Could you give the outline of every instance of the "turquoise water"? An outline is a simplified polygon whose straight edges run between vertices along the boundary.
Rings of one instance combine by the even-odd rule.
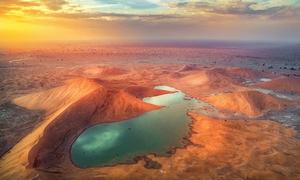
[[[160,155],[167,155],[168,151],[175,147],[182,147],[187,143],[183,138],[189,136],[189,124],[191,123],[191,119],[186,114],[191,107],[198,103],[196,99],[187,98],[184,93],[168,86],[158,86],[154,88],[172,91],[178,91],[173,93],[152,97],[144,98],[143,100],[148,103],[163,106],[161,109],[145,113],[141,116],[124,121],[97,125],[87,129],[80,135],[72,145],[71,154],[72,161],[78,166],[83,168],[87,167],[115,165],[121,163],[133,163],[135,157],[154,153]]]

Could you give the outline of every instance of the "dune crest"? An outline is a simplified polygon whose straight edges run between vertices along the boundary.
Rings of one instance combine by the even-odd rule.
[[[259,116],[266,112],[270,110],[279,110],[283,108],[288,105],[288,102],[272,96],[255,91],[248,90],[246,91],[241,91],[230,93],[223,93],[215,95],[210,96],[202,99],[204,100],[220,109],[234,112],[238,112],[249,116]]]
[[[104,75],[111,75],[109,76],[116,75],[122,75],[127,73],[128,72],[124,69],[119,68],[115,67],[99,66],[95,67],[91,67],[83,68],[82,71],[84,74],[95,76]]]
[[[151,96],[156,96],[164,94],[171,93],[169,92],[170,91],[160,90],[155,89],[142,86],[131,86],[127,88],[123,91],[127,92],[132,95],[138,98],[150,97]]]
[[[110,121],[123,119],[127,119],[152,110],[159,109],[160,107],[155,105],[149,104],[142,101],[142,100],[135,97],[122,90],[112,96],[109,97],[106,104],[103,109],[100,109],[92,119],[96,122],[99,121]]]
[[[240,86],[239,82],[233,78],[232,78],[225,73],[221,70],[217,68],[213,68],[213,69],[202,70],[194,72],[191,74],[186,75],[183,77],[176,78],[176,80],[171,84],[174,86],[179,89],[183,90],[191,96],[199,98],[204,97],[211,94],[238,90],[245,89],[244,87]]]
[[[70,80],[66,82],[66,85],[47,90],[45,91],[34,93],[17,98],[13,100],[14,103],[20,106],[24,107],[28,109],[34,110],[38,109],[39,110],[44,110],[49,113],[53,112],[56,110],[61,108],[66,105],[71,103],[81,98],[87,94],[97,89],[99,89],[104,88],[99,84],[97,83],[92,80],[83,78],[80,78],[76,79]]]
[[[186,64],[188,65],[183,65],[178,71],[178,72],[182,72],[187,71],[197,70],[197,65],[195,64]]]

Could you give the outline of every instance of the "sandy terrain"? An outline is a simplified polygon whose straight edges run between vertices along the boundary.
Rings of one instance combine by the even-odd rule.
[[[279,77],[270,82],[266,82],[260,83],[256,86],[268,89],[271,89],[277,91],[290,92],[295,93],[299,93],[300,87],[300,78]]]
[[[227,110],[231,111],[233,113],[235,112],[244,114],[250,116],[259,116],[271,110],[279,110],[285,108],[283,107],[287,107],[289,102],[272,96],[267,94],[267,95],[256,91],[251,90],[247,91],[239,91],[231,93],[224,93],[210,96],[206,98],[203,100],[215,106],[220,109]]]
[[[48,179],[59,178],[65,179],[100,178],[142,179],[157,179],[154,177],[159,177],[162,179],[179,179],[183,178],[194,179],[213,179],[217,178],[230,179],[298,179],[300,175],[299,162],[300,143],[298,139],[293,138],[294,131],[283,127],[275,122],[268,121],[218,120],[195,114],[190,114],[194,118],[193,131],[191,138],[192,144],[183,149],[178,149],[175,154],[170,157],[159,157],[149,156],[152,160],[161,164],[162,168],[158,170],[145,169],[143,159],[136,164],[130,165],[119,165],[114,167],[79,169],[68,162],[59,165],[64,168],[49,168],[48,171],[39,171],[31,169],[31,173],[36,177]]]
[[[8,101],[29,111],[40,111],[44,112],[41,119],[35,119],[36,123],[28,125],[31,131],[19,136],[21,140],[13,140],[11,149],[0,158],[0,179],[92,179],[105,178],[142,179],[146,178],[151,179],[189,179],[300,179],[300,141],[295,137],[296,131],[276,122],[267,120],[255,120],[254,116],[263,116],[269,111],[282,111],[286,108],[298,106],[300,102],[296,99],[288,100],[256,91],[254,87],[259,87],[282,92],[291,91],[297,95],[300,89],[297,77],[283,77],[267,71],[262,72],[246,68],[210,67],[198,65],[156,64],[123,64],[121,65],[86,65],[58,68],[52,68],[52,74],[62,73],[52,78],[50,85],[43,85],[39,84],[35,87],[15,91],[24,85],[13,83],[13,87],[5,87],[7,94],[0,102],[4,103]],[[190,96],[208,102],[220,110],[224,110],[233,114],[237,112],[253,119],[242,120],[221,119],[205,116],[199,113],[189,112],[190,116],[194,119],[190,138],[191,144],[182,149],[177,149],[175,154],[169,157],[156,157],[152,155],[142,158],[135,164],[110,167],[81,169],[74,166],[70,159],[70,147],[77,136],[85,129],[98,123],[119,121],[128,119],[156,109],[160,107],[142,102],[143,97],[165,94],[170,92],[152,89],[156,85],[169,85],[181,90]],[[160,164],[162,168],[154,169],[144,168],[147,162]],[[47,75],[40,71],[32,71],[32,76],[46,79]],[[259,82],[259,78],[271,78],[270,82]],[[244,83],[248,81],[254,82],[253,87]],[[20,80],[20,75],[15,75],[15,79]],[[24,83],[32,81],[29,79],[21,81]],[[28,121],[33,117],[29,117],[23,121]]]

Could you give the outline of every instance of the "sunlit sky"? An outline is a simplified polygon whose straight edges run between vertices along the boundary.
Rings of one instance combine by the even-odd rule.
[[[294,41],[298,42],[300,39],[300,0],[0,0],[0,43],[11,44],[21,42],[56,41],[73,41],[81,40],[106,41],[117,42],[135,40],[139,41],[156,40],[241,40],[264,41]]]

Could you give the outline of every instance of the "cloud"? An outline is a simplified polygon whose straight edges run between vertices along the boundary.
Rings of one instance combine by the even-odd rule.
[[[296,19],[300,20],[300,7],[288,6],[285,7],[281,9],[271,16],[272,19],[292,19],[296,20]]]
[[[66,18],[71,19],[75,19],[98,20],[120,21],[126,20],[129,21],[160,21],[176,19],[180,19],[185,18],[179,15],[171,14],[133,14],[113,13],[100,13],[102,12],[96,13],[98,12],[90,13],[70,13],[61,12],[57,13],[51,14],[52,17]]]
[[[22,11],[22,7],[23,9],[28,8],[33,8],[37,7],[41,5],[39,2],[30,1],[14,0],[8,0],[4,1],[0,1],[0,15],[5,15],[7,13],[11,11]]]
[[[68,2],[64,0],[43,0],[42,2],[51,10],[55,10],[53,11],[59,10],[63,7],[61,6],[68,4]]]
[[[61,9],[63,5],[65,5],[69,3],[65,0],[48,0],[32,1],[14,0],[8,0],[2,1],[0,0],[0,14],[4,14],[10,11],[15,10],[23,11],[23,12],[32,10],[32,11],[36,10],[37,12],[36,8],[42,7],[44,5],[50,10],[56,11]],[[42,14],[41,12],[40,14]]]
[[[135,9],[149,9],[159,7],[157,4],[150,2],[146,0],[95,0],[103,4],[113,5],[126,6]]]
[[[3,0],[5,1],[0,1],[0,5],[3,6],[20,6],[29,7],[36,6],[40,6],[40,3],[38,2],[30,1],[14,0]]]
[[[186,11],[199,12],[203,12],[215,14],[228,15],[250,16],[267,16],[271,17],[275,16],[279,16],[279,14],[283,14],[283,12],[291,11],[295,12],[294,11],[299,8],[296,8],[291,5],[282,5],[276,6],[275,4],[271,7],[257,8],[257,6],[262,5],[258,2],[252,2],[240,0],[235,0],[224,3],[218,3],[218,1],[205,2],[199,1],[187,2],[179,2],[175,4],[171,4],[171,7],[174,7],[180,9],[185,9]],[[298,13],[292,13],[295,15]]]

